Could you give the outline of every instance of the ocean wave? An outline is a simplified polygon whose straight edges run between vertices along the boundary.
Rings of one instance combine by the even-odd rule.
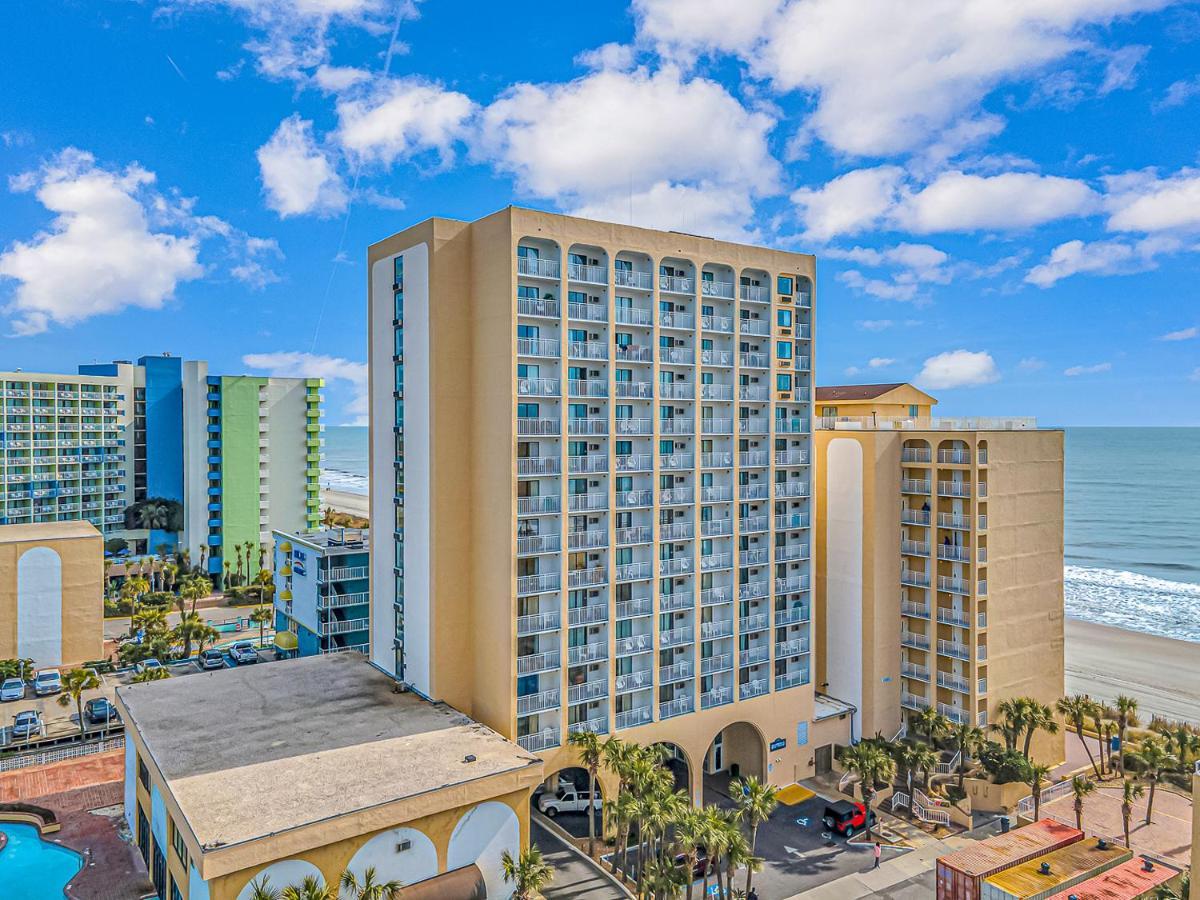
[[[333,490],[362,495],[367,495],[369,491],[369,480],[367,476],[360,474],[336,469],[324,468],[321,473],[321,486]]]
[[[1200,584],[1173,581],[1121,570],[1068,565],[1064,567],[1064,586],[1066,614],[1073,617],[1177,639],[1200,641]]]

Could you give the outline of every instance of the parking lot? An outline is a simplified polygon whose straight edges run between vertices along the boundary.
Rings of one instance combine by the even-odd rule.
[[[26,742],[22,739],[11,741],[11,727],[15,716],[21,711],[34,710],[40,713],[44,727],[42,740],[75,736],[79,731],[79,722],[74,701],[66,707],[59,705],[58,699],[62,694],[36,697],[31,683],[27,683],[25,699],[0,703],[0,749],[20,749]],[[112,673],[100,675],[101,684],[99,688],[84,691],[81,699],[84,704],[93,699],[102,697],[111,701],[118,686],[131,683],[135,673],[133,669],[125,669]],[[195,659],[167,664],[167,668],[173,678],[199,674],[202,670]],[[260,661],[274,660],[273,650],[259,650],[258,656]],[[226,668],[235,666],[227,652],[223,654]],[[89,725],[88,733],[99,733],[103,727],[99,725]]]

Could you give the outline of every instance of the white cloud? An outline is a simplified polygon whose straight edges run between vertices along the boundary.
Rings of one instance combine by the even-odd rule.
[[[857,269],[850,269],[837,274],[836,279],[857,291],[883,300],[914,301],[918,299],[919,285],[912,280],[876,278],[867,276]]]
[[[893,320],[884,319],[882,320],[862,320],[857,323],[858,327],[863,330],[873,332],[879,332],[891,328],[894,324]]]
[[[283,260],[283,254],[276,240],[248,237],[241,243],[242,260],[230,269],[230,274],[236,279],[256,289],[261,289],[270,284],[277,283],[282,279],[269,266],[269,260]]]
[[[981,100],[999,84],[1035,77],[1050,63],[1089,48],[1087,28],[1167,4],[1168,0],[1060,0],[1054,3],[1021,2],[998,4],[992,0],[926,0],[916,4],[899,0],[756,0],[732,5],[714,0],[635,0],[640,39],[685,62],[704,52],[736,53],[756,76],[770,79],[778,91],[798,90],[815,97],[816,107],[805,128],[839,151],[864,157],[909,152],[938,139],[947,130],[979,118]],[[1113,58],[1108,83],[1117,87],[1136,64],[1131,50]]]
[[[869,360],[868,366],[873,369],[889,367],[897,361],[893,358],[875,357]]]
[[[923,187],[914,183],[896,165],[849,171],[819,188],[802,188],[791,194],[805,226],[805,237],[818,241],[877,229],[902,230],[920,234],[967,231],[1023,229],[1059,219],[1086,215],[1099,209],[1100,196],[1082,181],[1027,172],[1009,172],[987,176],[954,171],[943,172]]]
[[[1023,372],[1034,372],[1045,368],[1046,362],[1040,358],[1034,357],[1027,357],[1021,359],[1018,363],[1017,368]]]
[[[112,314],[131,306],[156,310],[173,297],[178,284],[199,278],[205,271],[199,260],[201,231],[207,232],[214,223],[192,218],[186,210],[168,207],[168,201],[153,192],[154,174],[134,163],[121,170],[101,168],[91,154],[69,147],[39,169],[13,178],[9,184],[14,191],[34,191],[39,202],[55,216],[47,228],[28,241],[17,241],[0,255],[0,277],[18,282],[5,310],[17,335],[44,332],[52,323],[71,325],[97,315]],[[183,226],[167,231],[166,219]]]
[[[1113,211],[1106,226],[1113,231],[1154,232],[1172,230],[1200,230],[1200,170],[1186,168],[1166,178],[1160,178],[1155,170],[1151,169],[1105,178],[1108,189],[1107,206]]]
[[[350,424],[363,425],[368,424],[369,403],[368,398],[368,368],[366,363],[352,361],[339,357],[296,351],[280,351],[245,355],[242,359],[243,364],[253,369],[264,371],[274,377],[321,378],[328,382],[342,381],[347,383],[352,392],[352,399],[343,412],[353,418]]]
[[[642,227],[698,233],[724,240],[748,242],[760,239],[762,233],[746,228],[753,218],[753,205],[745,190],[703,182],[697,185],[673,184],[664,180],[632,195],[610,194],[604,198],[569,209],[571,215],[611,222],[634,224]]]
[[[1157,264],[1157,256],[1181,250],[1182,244],[1173,238],[1152,237],[1133,242],[1114,240],[1088,242],[1074,240],[1063,243],[1053,249],[1046,261],[1030,269],[1024,280],[1039,287],[1048,288],[1064,278],[1077,274],[1110,275],[1130,274],[1154,268]]]
[[[1070,377],[1077,377],[1083,375],[1096,374],[1108,372],[1112,369],[1111,363],[1106,362],[1098,364],[1085,366],[1081,365],[1070,367],[1064,370],[1064,375]]]
[[[387,166],[422,153],[433,152],[444,165],[453,161],[455,144],[466,137],[468,122],[475,112],[475,103],[464,94],[446,89],[436,83],[413,77],[398,79],[380,79],[362,90],[339,97],[336,107],[339,123],[334,138],[345,150],[363,161]]]
[[[919,385],[932,389],[946,389],[984,385],[1000,380],[1000,373],[991,355],[985,351],[974,352],[962,349],[937,354],[925,360],[922,369],[914,381]]]
[[[513,175],[521,192],[555,199],[564,207],[598,212],[608,218],[627,219],[630,194],[634,197],[637,222],[645,214],[673,228],[683,215],[697,223],[693,229],[741,230],[753,212],[748,198],[777,190],[780,168],[767,147],[767,136],[776,123],[768,113],[747,110],[720,84],[703,78],[683,79],[677,69],[669,67],[654,72],[602,70],[562,84],[517,84],[485,109],[476,156]],[[737,206],[736,222],[724,215],[711,225],[712,215],[701,208],[711,204],[698,194],[714,191]],[[665,221],[673,201],[684,204],[673,221]]]
[[[1153,106],[1156,111],[1181,106],[1187,103],[1191,98],[1200,94],[1200,75],[1190,79],[1176,81],[1169,85],[1162,99]]]
[[[371,74],[363,69],[352,67],[342,67],[326,65],[320,65],[314,74],[314,80],[320,89],[328,93],[336,94],[363,83],[371,79]]]
[[[889,280],[881,278],[871,278],[854,269],[838,273],[837,278],[854,289],[880,299],[895,300],[922,300],[921,287],[928,284],[947,284],[953,275],[947,265],[950,258],[946,253],[928,244],[902,243],[891,247],[878,248],[856,247],[850,249],[828,248],[823,252],[826,257],[854,262],[873,268],[887,268],[893,270]]]
[[[599,47],[582,52],[576,56],[575,63],[585,68],[600,70],[607,69],[622,71],[632,68],[635,57],[635,49],[632,45],[610,42]]]
[[[1159,337],[1157,340],[1171,342],[1188,340],[1200,337],[1200,328],[1194,326],[1167,333]]]
[[[1110,52],[1102,81],[1097,92],[1102,96],[1117,90],[1131,89],[1137,82],[1137,68],[1150,50],[1146,45],[1129,45]]]
[[[348,200],[348,194],[328,155],[317,145],[313,137],[311,121],[304,120],[296,113],[281,122],[268,142],[257,150],[257,156],[268,206],[282,217],[308,213],[330,214],[345,210]]]

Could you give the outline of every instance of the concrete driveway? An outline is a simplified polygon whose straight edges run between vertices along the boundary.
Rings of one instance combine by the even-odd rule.
[[[610,881],[598,873],[575,853],[568,849],[560,839],[544,828],[534,820],[531,824],[531,840],[542,852],[545,859],[555,870],[554,880],[542,892],[546,900],[613,900],[624,896]]]

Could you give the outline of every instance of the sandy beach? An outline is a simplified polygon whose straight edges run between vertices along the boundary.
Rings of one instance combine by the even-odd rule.
[[[366,495],[323,488],[321,492],[321,501],[322,507],[329,507],[336,511],[365,518],[368,517],[368,511],[369,503]]]
[[[1109,626],[1068,618],[1065,627],[1066,693],[1086,693],[1096,699],[1111,701],[1120,693],[1138,699],[1141,718],[1147,722],[1154,713],[1170,718],[1200,722],[1200,644],[1154,636]]]

